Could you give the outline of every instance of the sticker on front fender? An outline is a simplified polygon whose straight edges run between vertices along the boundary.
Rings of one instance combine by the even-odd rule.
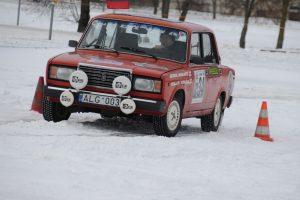
[[[78,97],[78,101],[84,103],[89,103],[93,104],[104,105],[118,107],[120,106],[121,99],[117,97],[112,97],[99,95],[91,94],[80,93]]]

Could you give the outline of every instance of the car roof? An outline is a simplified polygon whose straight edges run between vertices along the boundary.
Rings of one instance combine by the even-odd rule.
[[[148,24],[152,24],[178,29],[184,30],[191,33],[192,32],[209,32],[213,33],[213,31],[207,27],[197,24],[175,20],[160,18],[156,16],[148,16],[129,14],[123,14],[119,13],[121,14],[104,14],[96,16],[93,18],[96,19],[100,18],[111,19],[129,21],[139,22]]]

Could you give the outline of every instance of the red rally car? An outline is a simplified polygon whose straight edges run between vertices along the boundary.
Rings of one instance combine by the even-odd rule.
[[[104,117],[125,116],[132,117],[137,116],[152,120],[155,134],[170,137],[175,136],[180,128],[182,119],[192,117],[201,118],[201,127],[203,131],[217,131],[221,123],[225,108],[230,107],[232,100],[232,93],[235,77],[235,71],[227,66],[222,66],[214,34],[209,28],[195,24],[150,17],[146,17],[123,14],[105,14],[93,18],[79,42],[70,40],[69,46],[74,47],[75,51],[55,56],[48,61],[46,72],[46,83],[44,87],[43,110],[44,120],[58,122],[69,118],[71,113],[78,112],[92,112],[99,113]]]

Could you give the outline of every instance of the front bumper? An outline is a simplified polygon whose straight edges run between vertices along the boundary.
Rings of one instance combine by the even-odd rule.
[[[105,96],[116,97],[120,97],[119,95],[103,93],[94,92],[81,90],[77,91],[73,89],[69,89],[56,87],[48,86],[44,86],[44,96],[49,98],[54,101],[59,102],[59,99],[62,92],[66,91],[70,91],[74,96],[74,103],[73,105],[77,107],[85,107],[97,109],[97,113],[99,109],[109,110],[120,111],[120,108],[116,107],[111,107],[111,106],[86,103],[79,102],[78,99],[79,93],[83,93],[99,95]],[[165,102],[161,101],[152,100],[137,98],[131,98],[135,103],[136,105],[136,109],[134,113],[136,114],[151,115],[163,115],[165,111],[165,106],[166,108]],[[121,98],[122,100],[128,98],[130,98],[129,96],[122,96]]]

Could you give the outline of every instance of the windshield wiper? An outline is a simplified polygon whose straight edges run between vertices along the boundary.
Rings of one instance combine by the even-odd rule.
[[[117,53],[119,56],[119,51],[115,50],[117,49],[112,48],[108,48],[104,46],[97,44],[92,44],[88,45],[82,47],[84,48],[91,47],[93,47],[97,49],[101,49],[108,50],[112,52]]]
[[[140,50],[135,48],[129,47],[121,47],[119,48],[123,49],[135,52],[140,53],[151,56],[153,58],[157,60],[158,58],[154,55],[148,52]]]

